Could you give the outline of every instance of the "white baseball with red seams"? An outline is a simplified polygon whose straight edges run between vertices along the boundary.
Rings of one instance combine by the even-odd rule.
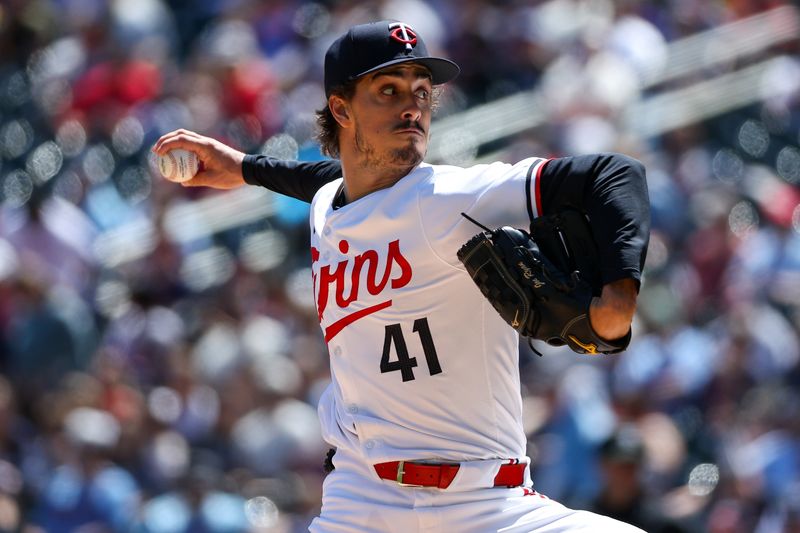
[[[332,381],[319,400],[319,413],[324,440],[337,448],[334,471],[325,479],[322,514],[311,524],[311,532],[348,531],[496,531],[511,523],[519,525],[502,531],[566,531],[580,524],[594,524],[596,531],[640,531],[600,516],[570,509],[534,493],[528,469],[520,488],[491,487],[503,461],[529,462],[522,419],[517,332],[507,325],[477,288],[455,254],[459,247],[481,230],[461,215],[462,211],[488,227],[507,225],[525,228],[529,225],[527,201],[530,197],[534,217],[539,215],[538,176],[547,160],[533,157],[513,165],[501,163],[464,168],[422,164],[396,183],[334,210],[333,203],[342,179],[325,184],[313,199],[310,217],[313,286],[319,321],[329,350]],[[391,461],[445,462],[462,464],[451,484],[445,489],[408,487],[379,477],[373,465]]]
[[[167,180],[179,183],[187,181],[193,178],[199,170],[199,157],[193,152],[181,149],[175,149],[170,151],[166,154],[158,157],[157,162],[158,167],[161,174]]]

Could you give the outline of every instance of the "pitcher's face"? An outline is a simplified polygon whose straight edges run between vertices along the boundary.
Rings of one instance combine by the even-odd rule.
[[[349,104],[353,114],[354,126],[353,134],[356,148],[363,161],[373,165],[413,167],[422,161],[427,149],[432,110],[432,85],[429,71],[420,65],[403,64],[385,68],[366,76],[357,83],[355,93]]]

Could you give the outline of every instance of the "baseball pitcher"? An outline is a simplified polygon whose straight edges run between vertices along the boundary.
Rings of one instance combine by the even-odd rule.
[[[318,407],[324,438],[335,449],[324,485],[322,511],[309,528],[315,532],[494,532],[641,531],[603,516],[568,508],[534,491],[522,420],[518,351],[519,333],[586,353],[614,353],[627,346],[649,234],[649,204],[642,164],[615,153],[553,159],[533,157],[511,164],[499,162],[467,168],[424,163],[437,86],[455,78],[460,69],[450,60],[430,56],[420,35],[410,25],[390,20],[355,26],[331,45],[324,60],[327,106],[318,113],[322,149],[336,159],[309,164],[241,153],[217,141],[182,129],[163,136],[153,148],[159,154],[182,148],[199,154],[203,170],[183,185],[223,188],[257,185],[310,202],[311,255],[316,312],[330,356],[331,382]]]

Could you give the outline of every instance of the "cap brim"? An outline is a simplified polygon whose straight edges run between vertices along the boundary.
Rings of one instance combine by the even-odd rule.
[[[460,67],[455,63],[447,59],[435,57],[425,57],[423,58],[413,57],[392,60],[374,67],[355,76],[351,79],[356,79],[366,75],[391,66],[404,63],[414,63],[423,65],[430,70],[432,83],[434,85],[440,85],[451,81],[457,77],[460,72]]]

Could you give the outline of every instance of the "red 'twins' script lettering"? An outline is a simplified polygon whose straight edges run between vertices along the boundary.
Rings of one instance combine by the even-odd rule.
[[[400,251],[399,239],[389,243],[383,272],[378,276],[379,256],[376,250],[368,250],[352,258],[352,269],[348,280],[346,276],[346,271],[351,261],[350,257],[334,265],[322,265],[319,271],[319,275],[313,274],[314,289],[317,294],[317,302],[318,317],[321,322],[329,300],[329,293],[332,285],[335,293],[335,302],[341,308],[345,308],[358,299],[362,272],[366,277],[366,290],[372,295],[379,295],[389,283],[392,289],[402,288],[410,282],[412,275],[412,269],[410,264]],[[346,255],[349,250],[349,244],[345,239],[339,242],[339,251]],[[311,247],[312,264],[319,260],[320,254],[318,249]],[[400,269],[393,279],[391,275],[395,264]],[[349,284],[349,294],[346,293]]]

